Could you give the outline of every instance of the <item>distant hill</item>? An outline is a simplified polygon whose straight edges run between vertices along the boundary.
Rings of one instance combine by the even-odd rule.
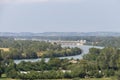
[[[17,33],[11,32],[0,32],[0,36],[120,36],[120,32],[50,32],[38,33],[24,32]]]

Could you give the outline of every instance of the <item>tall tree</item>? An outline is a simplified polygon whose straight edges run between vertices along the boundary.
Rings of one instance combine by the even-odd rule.
[[[1,49],[0,52],[0,78],[3,71],[2,70],[2,61],[3,59],[1,53]]]

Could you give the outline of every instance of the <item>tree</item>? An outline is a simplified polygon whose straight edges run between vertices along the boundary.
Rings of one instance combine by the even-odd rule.
[[[0,78],[2,73],[3,73],[2,66],[3,66],[2,61],[3,59],[1,53],[1,49],[0,52]]]
[[[51,67],[51,69],[55,70],[59,69],[59,68],[61,65],[61,60],[57,58],[50,58],[50,60],[48,62],[49,67]]]
[[[117,69],[117,63],[119,56],[118,58],[117,49],[115,48],[104,48],[101,52],[98,58],[97,57],[97,61],[101,69]]]
[[[16,65],[11,59],[11,63],[10,61],[9,66],[8,64],[5,70],[5,71],[7,75],[7,77],[14,78],[18,77],[17,76],[17,70]]]

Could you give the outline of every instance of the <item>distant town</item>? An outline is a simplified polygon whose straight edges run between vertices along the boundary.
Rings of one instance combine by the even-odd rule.
[[[66,45],[84,45],[86,42],[86,40],[79,40],[75,41],[74,39],[74,41],[72,40],[67,41],[69,40],[65,41],[67,40],[44,40],[32,38],[33,39],[21,38],[14,38],[14,40],[27,40],[38,41],[42,41],[49,42],[53,44],[57,43],[55,44]]]

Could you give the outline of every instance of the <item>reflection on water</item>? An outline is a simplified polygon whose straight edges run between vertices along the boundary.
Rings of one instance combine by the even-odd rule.
[[[92,48],[93,47],[102,49],[104,47],[96,46],[91,46],[85,45],[79,46],[75,45],[77,46],[69,45],[62,45],[62,47],[78,47],[82,49],[82,54],[74,56],[62,57],[58,57],[61,59],[65,59],[65,58],[69,59],[73,58],[74,59],[82,59],[82,57],[83,55],[88,53],[90,48]],[[35,62],[41,60],[41,58],[37,58],[39,59],[24,59],[18,60],[14,60],[14,62],[18,64],[19,63],[22,61],[26,61]],[[49,59],[50,58],[45,58],[45,61],[48,61]]]

